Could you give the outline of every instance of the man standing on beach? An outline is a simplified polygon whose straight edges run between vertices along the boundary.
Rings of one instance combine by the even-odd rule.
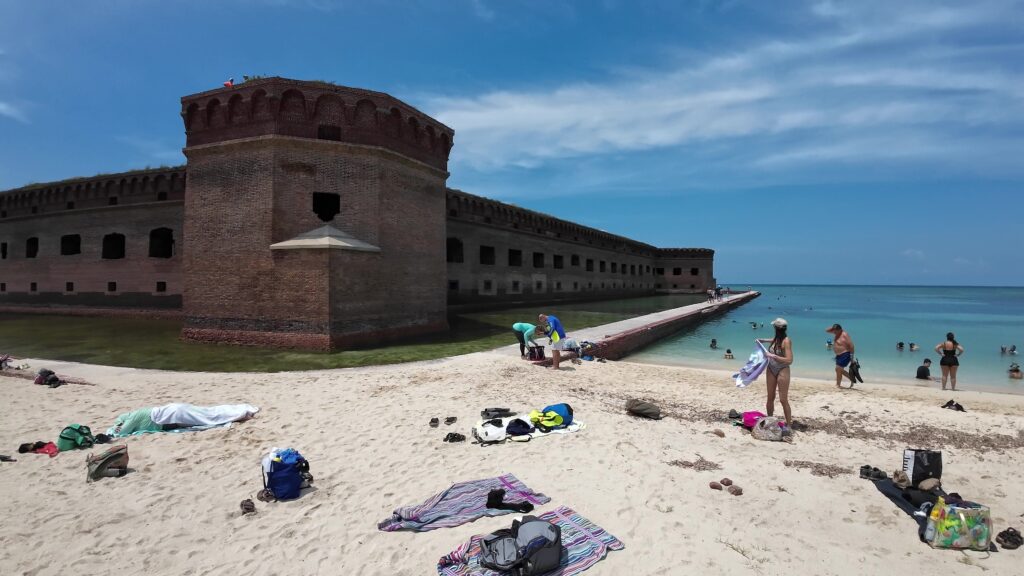
[[[552,351],[552,368],[558,371],[560,360],[560,353],[563,349],[566,336],[564,329],[559,319],[552,315],[540,314],[538,317],[540,325],[546,334],[551,339]]]
[[[836,323],[826,330],[827,333],[833,334],[833,349],[835,356],[836,386],[840,388],[844,376],[853,379],[846,370],[852,361],[855,350],[854,344],[848,333],[844,331],[840,324]],[[853,388],[853,381],[849,387]]]

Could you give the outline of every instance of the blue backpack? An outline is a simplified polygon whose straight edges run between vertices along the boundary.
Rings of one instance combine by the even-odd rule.
[[[264,481],[265,486],[277,500],[288,500],[298,498],[304,482],[309,478],[309,463],[300,453],[293,449],[289,448],[278,452],[275,457],[270,459],[269,470],[265,470]]]
[[[573,410],[570,405],[563,403],[551,405],[544,408],[541,412],[544,413],[551,411],[555,412],[561,416],[563,421],[561,426],[557,427],[560,428],[567,427],[573,423]]]

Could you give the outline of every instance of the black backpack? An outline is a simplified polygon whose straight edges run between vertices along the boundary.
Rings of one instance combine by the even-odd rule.
[[[538,576],[552,571],[560,567],[562,554],[561,532],[558,526],[532,516],[524,516],[521,521],[513,521],[512,528],[497,531],[484,537],[481,543],[482,547],[480,562],[481,566],[516,576]]]

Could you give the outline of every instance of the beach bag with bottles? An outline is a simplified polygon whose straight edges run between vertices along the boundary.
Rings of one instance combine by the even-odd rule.
[[[265,489],[277,500],[288,500],[298,498],[302,488],[307,487],[312,481],[312,477],[309,473],[309,463],[299,452],[291,448],[282,450],[275,448],[262,458],[263,480]]]
[[[934,548],[986,551],[990,549],[992,526],[989,507],[969,502],[962,502],[958,504],[947,504],[941,496],[931,510],[925,532],[925,540]]]

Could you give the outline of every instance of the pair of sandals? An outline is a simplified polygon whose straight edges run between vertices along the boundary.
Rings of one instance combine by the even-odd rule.
[[[867,479],[874,481],[887,480],[889,475],[884,471],[866,464],[860,468],[860,478]]]
[[[437,428],[440,423],[438,418],[434,417],[429,422],[429,426],[432,428]],[[448,425],[454,424],[457,420],[457,417],[452,416],[445,418],[445,424]]]
[[[455,443],[462,442],[466,441],[466,436],[462,434],[453,432],[449,433],[444,437],[443,442],[449,443]]]
[[[1021,533],[1016,529],[1011,527],[998,534],[995,541],[1004,549],[1011,550],[1019,548],[1024,542]]]
[[[965,412],[966,410],[957,402],[951,399],[945,404],[940,408],[955,410],[953,411]]]

